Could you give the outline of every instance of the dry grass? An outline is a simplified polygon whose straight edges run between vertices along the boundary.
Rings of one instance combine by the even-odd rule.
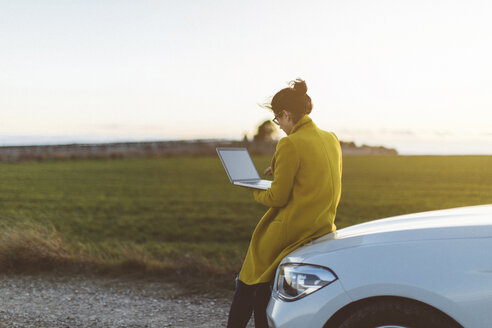
[[[10,227],[3,227],[0,236],[0,272],[34,272],[50,270],[67,266],[74,262],[74,255],[65,245],[60,235],[54,227],[45,227],[31,223],[26,223]]]
[[[0,234],[0,273],[29,274],[47,272],[76,273],[107,274],[123,276],[158,277],[175,280],[187,280],[189,287],[197,291],[203,291],[204,287],[198,288],[205,280],[215,286],[209,286],[211,290],[215,287],[228,287],[234,272],[237,272],[238,268],[225,265],[219,268],[203,258],[190,253],[179,258],[155,259],[142,248],[134,245],[120,245],[116,256],[101,252],[91,252],[81,244],[76,251],[66,244],[60,234],[53,226],[46,227],[32,222],[20,224],[14,224],[8,227],[3,224]]]

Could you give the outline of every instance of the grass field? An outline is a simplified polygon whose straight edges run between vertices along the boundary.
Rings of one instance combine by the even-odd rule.
[[[267,208],[254,202],[250,191],[230,185],[218,157],[178,158],[93,160],[11,163],[0,163],[0,271],[48,270],[58,267],[87,267],[128,272],[152,272],[165,275],[203,277],[219,280],[233,276],[239,269],[254,227]],[[342,197],[336,221],[339,228],[382,217],[421,211],[471,205],[492,203],[492,156],[420,157],[392,156],[344,157]],[[260,171],[268,165],[269,157],[256,157],[255,162]]]

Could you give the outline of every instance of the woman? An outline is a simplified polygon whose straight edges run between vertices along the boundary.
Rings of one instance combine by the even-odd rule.
[[[254,190],[255,201],[270,207],[258,224],[253,233],[249,248],[240,273],[236,282],[236,290],[229,314],[228,327],[245,327],[254,309],[256,328],[267,327],[266,309],[271,293],[270,284],[274,277],[276,269],[283,257],[304,243],[336,230],[334,221],[341,193],[341,149],[337,137],[332,133],[319,129],[309,117],[312,107],[311,98],[306,94],[307,86],[303,80],[298,79],[291,82],[291,86],[281,90],[273,97],[269,107],[275,115],[273,121],[288,135],[279,141],[270,167],[265,170],[265,175],[273,175],[273,181],[270,189],[266,191]]]

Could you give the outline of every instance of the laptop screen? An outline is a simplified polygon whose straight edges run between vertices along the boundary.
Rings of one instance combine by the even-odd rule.
[[[260,178],[252,160],[246,148],[218,148],[217,150],[224,166],[228,174],[231,181],[246,180],[259,180]]]

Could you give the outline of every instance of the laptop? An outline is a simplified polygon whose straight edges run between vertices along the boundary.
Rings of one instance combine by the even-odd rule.
[[[219,157],[224,167],[231,182],[235,185],[264,190],[268,190],[271,186],[272,181],[268,180],[262,180],[259,175],[256,169],[247,149],[245,148],[238,148],[218,147],[216,149]]]

